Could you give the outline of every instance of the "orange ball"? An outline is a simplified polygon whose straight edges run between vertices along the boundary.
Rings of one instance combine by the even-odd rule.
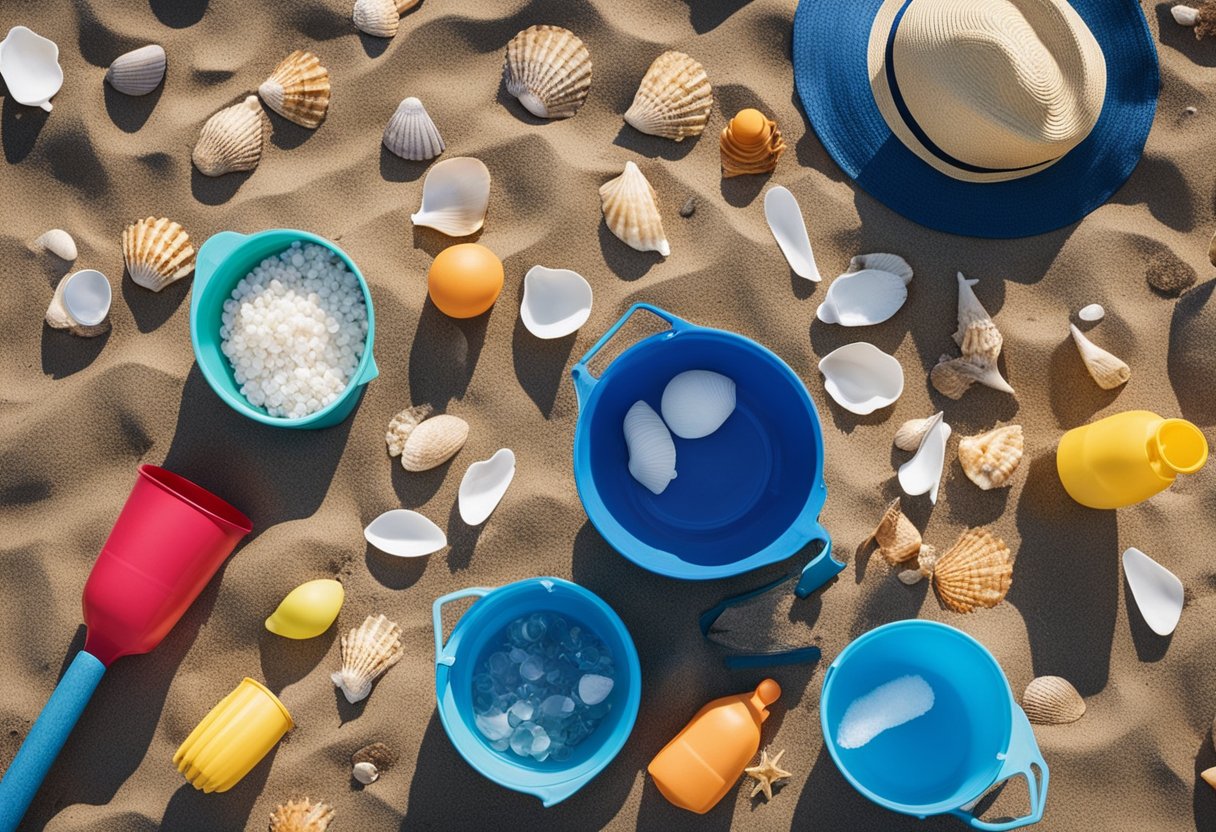
[[[465,243],[452,246],[440,252],[431,265],[428,278],[428,291],[431,299],[439,310],[452,318],[469,318],[477,316],[489,310],[500,294],[504,281],[504,272],[501,260],[486,247],[476,243]]]

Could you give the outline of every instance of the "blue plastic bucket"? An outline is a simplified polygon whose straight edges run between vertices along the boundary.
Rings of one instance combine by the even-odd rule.
[[[864,796],[888,809],[918,818],[951,812],[979,830],[1010,830],[1035,823],[1042,818],[1050,775],[1026,716],[1016,702],[1000,666],[990,652],[971,636],[944,624],[921,620],[906,620],[883,625],[852,641],[826,671],[820,704],[822,730],[829,753],[844,777]],[[884,732],[859,748],[841,748],[836,739],[845,711],[852,702],[888,682],[908,674],[921,675],[936,694],[932,708],[922,716]],[[970,812],[980,797],[996,784],[1021,774],[1028,783],[1031,814],[1004,822],[984,822]]]
[[[205,379],[220,398],[236,411],[256,421],[273,426],[297,429],[313,429],[329,427],[341,422],[355,409],[364,386],[379,375],[373,354],[374,316],[370,290],[359,268],[345,253],[330,241],[309,232],[277,228],[248,236],[233,232],[220,232],[210,237],[200,248],[197,254],[190,309],[190,333],[196,360]],[[351,380],[342,394],[328,406],[303,418],[284,418],[271,416],[265,409],[251,404],[240,393],[230,362],[220,349],[220,334],[222,307],[239,281],[264,259],[279,254],[296,241],[318,244],[334,252],[355,276],[362,291],[368,318],[368,329],[363,354]]]
[[[439,717],[449,738],[462,757],[482,775],[507,788],[537,796],[547,808],[572,795],[608,765],[624,745],[635,723],[641,697],[641,673],[637,652],[629,632],[617,614],[600,597],[573,583],[555,577],[526,579],[497,589],[469,588],[437,598],[432,610],[436,650],[436,691]],[[576,746],[568,760],[538,762],[493,749],[476,727],[471,680],[486,653],[499,646],[491,642],[514,620],[538,612],[556,613],[586,626],[603,640],[615,659],[615,684],[607,700],[611,710],[588,737]],[[469,597],[481,598],[459,620],[445,644],[443,637],[442,609],[447,603]]]
[[[575,480],[581,501],[591,522],[615,550],[645,569],[674,578],[700,580],[734,576],[787,559],[815,540],[823,547],[804,570],[796,592],[805,597],[844,568],[831,555],[831,538],[817,520],[827,495],[823,477],[823,439],[815,406],[798,376],[774,353],[752,340],[734,333],[697,326],[649,304],[634,304],[571,370],[580,408],[573,450]],[[701,368],[726,375],[736,383],[736,410],[711,436],[688,441],[675,436],[677,476],[659,496],[652,493],[630,476],[623,427],[625,414],[634,403],[643,399],[658,413],[664,387],[677,373]],[[665,320],[671,328],[642,340],[620,353],[598,378],[589,372],[588,364],[636,310],[646,310]]]

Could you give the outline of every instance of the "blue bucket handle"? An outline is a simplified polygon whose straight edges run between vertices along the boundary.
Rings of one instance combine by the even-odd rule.
[[[248,235],[230,231],[223,231],[212,235],[201,245],[197,253],[191,292],[191,307],[192,311],[197,307],[202,293],[206,285],[211,279],[218,267],[227,256],[247,239]]]
[[[796,595],[800,598],[805,598],[823,586],[845,568],[845,564],[835,559],[832,553],[832,540],[830,535],[817,521],[806,533],[811,543],[818,541],[823,545],[820,551],[803,569],[801,577],[795,589]]]
[[[612,325],[590,349],[571,369],[578,403],[580,410],[598,381],[598,377],[593,376],[587,366],[594,357],[629,319],[636,311],[645,310],[665,320],[676,333],[697,327],[681,318],[649,303],[640,302],[632,305],[616,323]]]
[[[494,588],[472,587],[453,592],[438,598],[433,605],[433,623],[436,653],[436,664],[450,667],[455,662],[455,653],[446,653],[446,645],[443,640],[442,607],[449,603],[469,597],[481,598],[492,592]]]
[[[1049,769],[1039,749],[1030,724],[1021,708],[1013,704],[1013,723],[1009,748],[1004,757],[1004,763],[994,783],[1002,782],[1019,775],[1025,776],[1028,788],[1031,810],[1027,816],[1002,822],[987,822],[962,809],[953,809],[951,813],[964,820],[975,829],[987,832],[1004,832],[1037,823],[1043,816],[1049,780]],[[1038,768],[1039,778],[1035,777],[1034,768]]]

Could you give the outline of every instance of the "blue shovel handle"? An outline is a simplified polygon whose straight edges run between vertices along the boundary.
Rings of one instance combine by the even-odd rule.
[[[976,817],[969,811],[955,809],[950,812],[963,819],[975,829],[987,832],[1004,832],[1037,823],[1043,816],[1049,781],[1048,767],[1039,749],[1029,722],[1023,711],[1015,704],[1013,708],[1013,724],[1009,748],[1006,754],[1003,766],[994,783],[998,783],[1019,775],[1024,776],[1027,782],[1031,811],[1025,816],[1003,822],[986,822]],[[1036,779],[1035,768],[1039,772]]]
[[[100,660],[82,650],[76,656],[68,667],[0,782],[0,832],[15,832],[44,779],[93,694],[107,668]]]
[[[661,318],[669,324],[674,333],[695,327],[694,325],[652,304],[639,302],[632,305],[616,323],[612,325],[590,349],[573,367],[571,372],[573,377],[578,403],[581,409],[593,389],[598,382],[598,378],[592,375],[587,365],[629,319],[636,311],[645,310]]]

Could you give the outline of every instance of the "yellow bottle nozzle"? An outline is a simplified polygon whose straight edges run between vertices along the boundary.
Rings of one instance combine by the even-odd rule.
[[[742,144],[755,144],[763,140],[768,124],[768,120],[761,111],[751,108],[742,110],[731,120],[730,127],[732,137]]]
[[[770,678],[766,678],[756,688],[750,699],[751,706],[759,715],[761,721],[765,720],[769,715],[767,708],[778,700],[781,695],[781,689],[778,683]]]
[[[1208,445],[1202,432],[1193,424],[1183,419],[1166,419],[1158,426],[1154,439],[1157,453],[1164,464],[1177,474],[1193,474],[1202,468],[1208,458]]]

